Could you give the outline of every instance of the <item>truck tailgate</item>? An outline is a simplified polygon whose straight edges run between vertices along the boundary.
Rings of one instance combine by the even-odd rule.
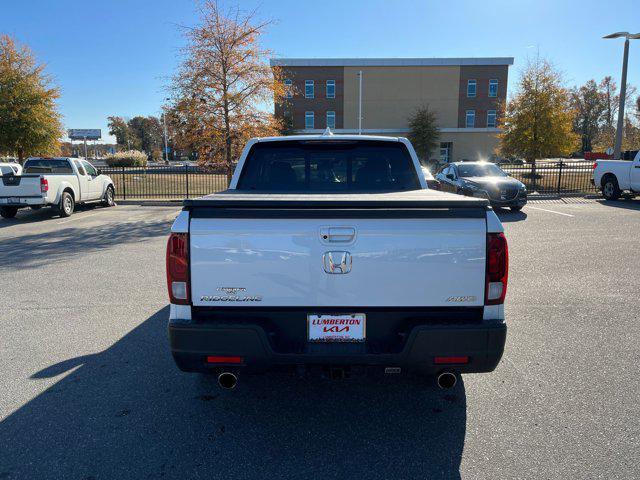
[[[416,202],[409,201],[405,195],[387,197],[381,201],[371,198],[345,206],[344,198],[336,201],[342,207],[333,209],[331,200],[314,204],[306,202],[282,204],[278,201],[243,204],[216,202],[190,202],[191,216],[190,229],[191,298],[194,306],[256,307],[311,307],[404,306],[411,307],[482,306],[484,299],[486,243],[486,203],[470,199],[459,201],[451,195],[439,194],[435,197],[430,193]]]
[[[28,197],[41,196],[40,175],[18,175],[16,176],[4,176],[0,177],[2,180],[0,183],[0,197]]]

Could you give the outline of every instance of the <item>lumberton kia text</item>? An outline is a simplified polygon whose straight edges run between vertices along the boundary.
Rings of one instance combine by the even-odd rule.
[[[360,319],[356,319],[352,318],[348,319],[324,318],[313,318],[310,323],[311,326],[318,326],[322,327],[322,333],[345,333],[350,331],[350,325],[360,326],[362,322]],[[346,341],[350,341],[347,338]]]

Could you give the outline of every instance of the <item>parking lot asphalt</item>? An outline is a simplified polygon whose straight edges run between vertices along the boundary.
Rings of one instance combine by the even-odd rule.
[[[178,371],[169,355],[166,334],[168,311],[164,272],[164,252],[167,230],[179,207],[122,206],[84,210],[65,220],[44,211],[19,213],[16,219],[0,223],[0,479],[219,478],[223,479],[310,478],[424,479],[429,478],[576,478],[631,479],[640,477],[640,328],[639,273],[640,201],[605,202],[579,199],[530,203],[521,213],[500,212],[510,245],[511,266],[506,311],[509,328],[506,351],[499,367],[492,374],[466,375],[454,390],[439,391],[432,380],[401,376],[338,381],[294,378],[286,375],[242,376],[235,391],[221,391],[212,380]]]

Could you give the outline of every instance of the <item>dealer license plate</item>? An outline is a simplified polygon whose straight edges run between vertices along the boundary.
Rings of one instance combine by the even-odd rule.
[[[364,342],[366,337],[366,315],[361,313],[356,314],[337,315],[325,314],[310,314],[307,316],[308,328],[308,340],[311,342]]]

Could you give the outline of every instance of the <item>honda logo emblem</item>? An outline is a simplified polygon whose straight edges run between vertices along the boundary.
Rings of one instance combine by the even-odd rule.
[[[345,251],[333,251],[327,252],[323,255],[323,261],[324,271],[329,274],[346,274],[351,271],[352,263],[352,258],[350,253]]]

